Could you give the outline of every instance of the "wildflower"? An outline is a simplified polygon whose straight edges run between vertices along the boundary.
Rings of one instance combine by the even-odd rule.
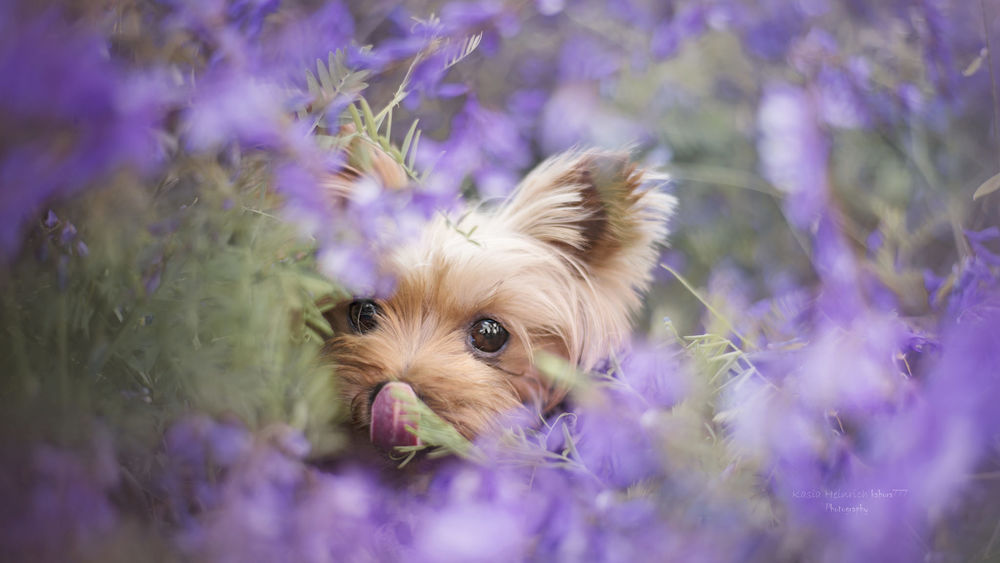
[[[767,89],[761,102],[758,117],[761,134],[758,146],[764,175],[779,189],[787,194],[788,198],[786,206],[790,221],[798,228],[809,229],[817,220],[819,215],[827,204],[827,182],[826,178],[829,144],[816,122],[816,108],[814,102],[807,91],[790,85],[774,84]]]
[[[0,89],[0,117],[4,122],[3,154],[0,158],[0,253],[10,258],[18,250],[23,229],[48,200],[71,195],[124,167],[142,170],[154,163],[158,151],[152,132],[160,116],[153,93],[134,88],[129,75],[114,61],[105,56],[106,44],[99,32],[86,22],[70,23],[54,11],[37,12],[21,2],[10,2],[0,10],[0,72],[17,80],[5,80]]]

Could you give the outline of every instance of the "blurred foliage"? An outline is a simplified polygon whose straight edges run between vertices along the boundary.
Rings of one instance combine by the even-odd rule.
[[[183,158],[152,192],[138,189],[134,178],[123,178],[103,190],[90,192],[53,209],[56,220],[40,225],[24,251],[25,258],[5,276],[3,357],[14,360],[3,382],[5,402],[26,413],[43,410],[51,413],[43,425],[78,430],[71,422],[90,412],[123,423],[115,427],[127,431],[121,439],[154,443],[171,420],[190,411],[235,417],[256,428],[283,421],[306,431],[321,450],[331,446],[328,426],[339,407],[329,391],[329,375],[318,360],[322,335],[308,330],[305,320],[319,326],[325,325],[315,300],[336,288],[316,272],[311,245],[297,234],[295,227],[277,218],[279,199],[268,193],[266,169],[251,154],[243,158],[237,177],[215,161]],[[64,233],[72,224],[86,251],[66,243]]]

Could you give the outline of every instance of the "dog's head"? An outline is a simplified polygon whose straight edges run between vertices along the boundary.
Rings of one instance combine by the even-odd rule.
[[[407,395],[419,397],[430,409],[470,439],[493,426],[501,414],[526,403],[543,411],[560,402],[566,391],[538,372],[532,359],[539,350],[559,355],[586,371],[627,339],[631,315],[639,306],[658,255],[657,244],[666,237],[666,222],[675,203],[671,196],[642,187],[642,174],[624,153],[572,152],[548,160],[527,176],[506,202],[493,210],[475,210],[454,221],[441,216],[430,223],[421,236],[384,257],[383,269],[396,276],[396,290],[386,299],[357,296],[340,304],[328,314],[336,334],[327,345],[341,392],[358,427],[370,427],[373,440],[385,447],[416,443],[411,435],[401,430]]]

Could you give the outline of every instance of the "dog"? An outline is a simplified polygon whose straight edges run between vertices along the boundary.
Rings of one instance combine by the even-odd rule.
[[[427,224],[421,236],[380,257],[380,268],[396,277],[396,288],[389,297],[355,296],[334,306],[326,315],[335,333],[323,348],[332,365],[338,389],[357,428],[368,431],[371,441],[383,449],[421,443],[406,427],[419,427],[416,398],[470,440],[497,427],[504,414],[525,405],[544,413],[561,402],[568,389],[540,372],[534,360],[539,351],[560,356],[581,370],[589,370],[624,344],[631,330],[631,319],[648,287],[676,200],[657,189],[647,189],[644,174],[624,151],[575,150],[548,159],[527,175],[505,202],[492,208],[481,206],[458,218],[436,217]],[[363,177],[396,187],[405,181],[405,173],[375,146],[365,173],[351,167],[330,182],[330,189],[345,198]]]

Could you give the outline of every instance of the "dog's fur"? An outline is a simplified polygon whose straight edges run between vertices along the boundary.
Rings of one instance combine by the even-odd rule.
[[[348,320],[349,300],[338,305],[329,315],[336,333],[326,346],[338,379],[338,389],[350,407],[352,419],[361,429],[370,425],[371,401],[381,383],[398,380],[408,383],[427,406],[470,439],[494,426],[500,415],[525,403],[544,411],[559,403],[567,391],[538,372],[532,358],[540,350],[559,355],[585,371],[623,344],[630,331],[630,317],[640,305],[675,203],[671,196],[643,186],[643,174],[623,152],[573,151],[547,160],[527,176],[505,203],[492,210],[476,209],[457,219],[439,217],[429,223],[421,237],[383,257],[382,268],[396,277],[396,289],[390,297],[380,300],[377,327],[363,334],[352,331]],[[332,180],[329,187],[341,197],[349,197],[352,183],[364,175],[386,184],[398,183],[399,173],[386,156],[376,154],[366,175],[353,170]],[[493,355],[477,351],[470,342],[469,331],[475,322],[486,317],[500,322],[510,334],[504,349]]]

